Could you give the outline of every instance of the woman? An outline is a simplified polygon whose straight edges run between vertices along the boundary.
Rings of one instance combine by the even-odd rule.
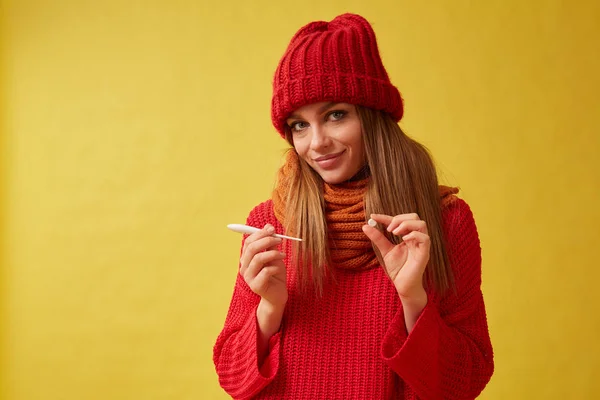
[[[320,21],[307,24],[294,35],[276,71],[273,84],[272,121],[278,132],[291,144],[271,199],[253,208],[246,223],[264,229],[245,238],[241,252],[240,269],[224,328],[214,346],[214,360],[221,386],[235,399],[473,399],[482,391],[493,373],[493,357],[481,288],[481,250],[473,216],[467,204],[455,195],[459,190],[438,185],[434,164],[425,148],[405,135],[397,124],[404,111],[399,89],[392,85],[381,62],[375,35],[369,23],[359,15],[343,14],[328,22]],[[299,245],[271,236],[276,232],[303,238]]]

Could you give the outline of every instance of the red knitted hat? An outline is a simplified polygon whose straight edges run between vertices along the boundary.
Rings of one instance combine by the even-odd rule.
[[[392,85],[380,57],[374,31],[367,20],[357,14],[344,14],[337,17],[330,22],[322,21],[311,22],[300,29],[293,37],[275,72],[273,83],[272,109],[271,114],[273,124],[283,138],[287,117],[295,110],[305,105],[323,101],[346,102],[388,112],[397,122],[402,118],[403,112],[402,100],[398,89]]]

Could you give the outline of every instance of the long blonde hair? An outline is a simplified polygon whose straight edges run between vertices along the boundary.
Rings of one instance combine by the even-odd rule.
[[[453,286],[453,279],[443,235],[440,197],[435,166],[429,152],[423,145],[408,137],[387,113],[363,107],[357,106],[357,113],[361,123],[363,142],[370,179],[364,199],[365,215],[373,213],[396,215],[407,213],[416,213],[426,222],[431,242],[431,253],[424,280],[426,286],[432,285],[438,292],[443,293]],[[285,229],[305,239],[301,244],[294,244],[293,251],[301,286],[308,287],[312,283],[318,293],[322,293],[325,278],[330,275],[331,264],[322,179],[305,161],[299,158],[299,168],[296,176],[290,177],[291,183],[287,197],[285,212]],[[385,231],[388,240],[398,244],[400,239]],[[379,262],[383,266],[383,260],[377,248],[373,246]],[[286,136],[287,141],[293,146],[292,136],[288,129]]]

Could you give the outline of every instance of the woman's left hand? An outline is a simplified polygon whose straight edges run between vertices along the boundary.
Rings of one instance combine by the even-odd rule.
[[[425,292],[423,284],[423,275],[430,256],[430,239],[425,221],[421,220],[418,215],[414,214],[402,214],[393,217],[381,214],[371,214],[371,218],[377,222],[394,235],[401,237],[402,242],[398,244],[391,243],[384,234],[377,229],[368,225],[363,225],[363,231],[380,251],[383,258],[385,268],[399,295],[403,299],[422,298]]]

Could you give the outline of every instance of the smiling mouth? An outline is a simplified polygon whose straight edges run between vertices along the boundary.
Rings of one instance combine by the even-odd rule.
[[[315,162],[320,162],[325,161],[339,157],[344,151],[341,152],[324,156],[314,159]]]

